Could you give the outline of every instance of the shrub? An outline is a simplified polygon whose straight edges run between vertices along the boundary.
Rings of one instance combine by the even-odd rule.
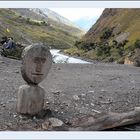
[[[43,25],[47,25],[49,24],[45,21],[44,21],[39,22]]]
[[[109,45],[107,44],[109,43],[103,43],[105,44],[100,44],[96,47],[97,55],[98,56],[103,56],[103,55],[107,57],[108,56],[110,56],[110,49],[111,49]]]
[[[140,67],[140,60],[134,60],[134,64],[133,65],[137,67]]]
[[[95,44],[91,42],[77,41],[75,42],[75,46],[79,49],[87,50],[88,51],[94,49],[95,49]]]
[[[48,24],[44,21],[33,20],[29,18],[27,18],[26,21],[28,24],[40,26],[41,25],[46,25]]]
[[[113,46],[117,46],[118,42],[115,40],[112,41],[113,45]]]
[[[117,61],[118,64],[124,64],[124,58],[123,57],[119,59]]]
[[[30,18],[27,18],[27,23],[31,22],[30,21]]]
[[[131,53],[131,54],[135,54],[135,50],[138,49],[140,49],[140,40],[138,38],[133,44],[124,49],[126,54]]]
[[[138,39],[137,39],[134,44],[134,49],[139,48],[140,48],[140,40]]]
[[[121,58],[122,57],[121,50],[118,48],[111,48],[110,53],[112,58],[114,58],[114,60],[117,60]]]
[[[20,15],[17,17],[22,18],[22,16]]]
[[[102,56],[103,54],[103,50],[99,47],[97,47],[96,52],[97,57],[98,56]]]
[[[105,28],[103,32],[100,36],[101,41],[102,39],[105,40],[111,37],[112,33],[112,29],[106,28],[106,30]]]

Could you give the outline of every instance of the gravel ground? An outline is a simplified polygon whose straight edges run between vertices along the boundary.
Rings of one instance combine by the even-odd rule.
[[[46,92],[44,110],[46,111],[46,115],[51,115],[55,117],[59,118],[65,122],[74,117],[101,112],[106,112],[110,111],[117,112],[124,112],[132,110],[137,106],[140,106],[140,68],[128,65],[127,65],[97,63],[95,64],[53,64],[48,77],[39,85],[45,88]],[[0,130],[25,130],[23,131],[32,130],[43,130],[40,125],[44,122],[44,118],[28,117],[20,115],[16,113],[16,100],[18,88],[21,85],[26,84],[21,76],[20,71],[21,62],[16,60],[12,60],[7,58],[0,57]],[[133,125],[111,130],[140,130],[140,124],[135,124],[137,125]]]

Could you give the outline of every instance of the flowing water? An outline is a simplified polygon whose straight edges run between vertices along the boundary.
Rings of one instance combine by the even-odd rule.
[[[51,49],[50,51],[53,57],[53,61],[56,63],[77,63],[86,64],[91,63],[80,59],[65,55],[60,53],[60,50],[55,49]]]

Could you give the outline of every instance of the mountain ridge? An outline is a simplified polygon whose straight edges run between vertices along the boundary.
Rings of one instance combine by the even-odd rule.
[[[20,42],[29,44],[39,42],[43,43],[47,45],[52,46],[52,48],[68,48],[74,45],[74,42],[84,34],[85,33],[81,30],[75,27],[69,26],[59,22],[55,21],[50,18],[45,14],[41,13],[40,15],[35,12],[32,11],[34,10],[24,8],[20,9],[15,9],[17,8],[11,9],[12,8],[8,9],[0,9],[0,22],[1,20],[0,29],[1,33],[0,37],[5,36],[12,36],[15,40]],[[6,32],[6,28],[10,29],[10,33]]]
[[[50,24],[55,23],[54,25],[57,24],[55,25],[60,26],[62,24],[63,27],[64,25],[68,27],[72,28],[78,32],[78,31],[82,33],[83,34],[86,32],[79,27],[75,25],[74,24],[74,23],[64,17],[63,17],[55,12],[50,10],[46,8],[41,9],[37,8],[31,8],[29,9],[23,8],[21,9],[13,9],[11,10],[18,11],[21,15],[22,13],[22,16],[28,17],[39,20],[44,20],[50,23]],[[34,15],[35,13],[35,17]],[[63,29],[62,27],[61,29]]]

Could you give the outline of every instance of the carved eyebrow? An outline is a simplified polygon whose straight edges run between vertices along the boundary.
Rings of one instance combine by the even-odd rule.
[[[46,59],[47,58],[42,58],[41,61],[43,63],[45,63]]]
[[[46,59],[46,58],[39,57],[35,57],[34,60],[35,63],[37,63],[41,61],[41,62],[45,63]]]

